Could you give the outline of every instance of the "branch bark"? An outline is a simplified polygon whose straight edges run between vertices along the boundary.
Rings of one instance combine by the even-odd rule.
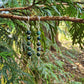
[[[81,23],[84,23],[84,19],[77,18],[71,17],[57,16],[47,16],[43,17],[40,17],[40,20],[43,21],[48,21],[52,20],[53,22],[53,20],[64,21],[69,21]],[[28,17],[24,16],[19,16],[7,14],[0,14],[1,19],[2,18],[6,18],[15,19],[27,21],[28,19]],[[35,21],[39,20],[38,17],[39,16],[33,16],[35,17],[30,17],[30,21]]]
[[[33,7],[33,5],[26,7],[20,7],[8,8],[1,8],[0,11],[7,11],[18,10],[24,10],[29,9]]]
[[[14,8],[1,8],[0,11],[25,10],[32,8],[35,3],[34,1],[33,5],[29,6],[29,7],[14,7]],[[73,2],[74,3],[84,4],[84,2]],[[68,5],[68,3],[65,2],[62,2],[63,5]],[[44,5],[40,5],[39,7],[44,7]],[[60,3],[58,2],[55,4],[60,5]],[[35,1],[35,0],[34,0]],[[84,9],[84,8],[83,9]]]

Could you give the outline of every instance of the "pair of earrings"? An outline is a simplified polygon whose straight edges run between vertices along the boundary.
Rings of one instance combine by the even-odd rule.
[[[30,39],[31,41],[31,35],[30,37],[31,33],[31,32],[29,28],[30,28],[29,22],[29,18],[28,16],[28,21],[27,28],[28,26],[27,34],[27,38],[28,42],[27,43],[28,49],[28,53],[27,54],[29,57],[33,55],[32,54],[31,50],[32,50],[30,45],[31,45]],[[40,48],[41,45],[40,39],[41,40],[40,34],[41,36],[40,28],[39,23],[40,25],[40,19],[39,17],[39,21],[37,25],[38,29],[37,34],[37,42],[38,40],[37,45],[37,54],[38,58],[40,56],[41,46]]]

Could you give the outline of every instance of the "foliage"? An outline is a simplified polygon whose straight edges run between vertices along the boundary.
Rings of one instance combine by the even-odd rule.
[[[6,84],[8,84],[12,82],[13,84],[17,84],[23,82],[26,84],[37,84],[39,79],[44,83],[46,82],[47,84],[50,83],[54,82],[55,79],[56,81],[56,83],[62,83],[66,82],[68,83],[72,76],[70,73],[64,71],[63,67],[64,63],[55,56],[49,49],[50,45],[55,46],[58,56],[72,63],[73,62],[64,55],[62,53],[60,49],[55,43],[55,36],[58,30],[60,30],[59,26],[58,28],[60,22],[56,21],[48,21],[40,22],[41,38],[42,38],[41,42],[44,53],[42,54],[41,58],[37,58],[35,54],[36,54],[36,41],[37,43],[36,36],[37,38],[36,32],[38,28],[37,29],[36,23],[35,21],[31,21],[29,24],[31,25],[30,30],[32,31],[31,38],[32,36],[32,40],[31,40],[34,46],[32,50],[33,55],[30,60],[27,56],[27,43],[26,36],[27,26],[26,21],[21,21],[12,19],[8,19],[4,18],[5,19],[0,18],[0,57],[1,65],[3,65],[2,70],[1,68],[0,74],[4,76],[3,77],[6,82]],[[18,15],[23,16],[63,16],[67,16],[80,18],[84,18],[84,14],[81,6],[77,3],[74,4],[71,0],[31,0],[7,0],[9,1],[5,4],[4,5],[5,9],[7,7],[23,7],[30,6],[32,3],[32,7],[31,10],[19,10],[9,11],[10,14]],[[66,24],[71,26],[70,28],[68,25],[69,34],[70,32],[73,42],[73,44],[75,44],[79,43],[81,48],[84,44],[83,41],[84,34],[83,30],[84,30],[83,24],[75,23],[69,22],[71,23],[66,22]],[[64,2],[68,3],[68,6],[65,6],[61,3]],[[65,53],[69,54],[71,57],[75,57],[73,55],[68,52]],[[48,34],[50,34],[51,38],[51,40],[48,39]],[[46,6],[41,7],[38,5],[42,5],[42,4]],[[60,4],[61,5],[57,5],[56,2],[59,2]],[[54,64],[50,59],[50,58],[54,60]],[[66,80],[65,82],[63,79],[64,77]],[[4,3],[5,0],[3,0]],[[81,15],[79,14],[82,13]],[[39,60],[39,64],[38,62]],[[56,24],[57,23],[59,24]],[[15,60],[16,59],[18,60]]]
[[[80,47],[83,48],[84,42],[84,38],[83,40],[84,36],[84,30],[83,32],[84,28],[84,24],[82,24],[76,23],[77,24],[73,23],[75,24],[72,24],[72,26],[69,31],[70,31],[73,41],[73,44],[75,44],[79,43]],[[79,31],[79,32],[78,33],[78,31]]]

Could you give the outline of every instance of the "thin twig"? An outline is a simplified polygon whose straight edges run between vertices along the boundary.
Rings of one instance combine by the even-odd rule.
[[[18,10],[23,10],[30,9],[34,6],[32,4],[31,6],[25,7],[20,7],[8,8],[1,8],[0,11],[7,11]]]
[[[8,8],[1,8],[0,11],[6,11],[19,10],[24,10],[31,9],[35,3],[35,0],[33,1],[33,5],[26,7],[20,7]],[[84,2],[72,2],[75,3],[84,4]],[[68,3],[64,2],[61,3],[64,5],[68,5]],[[55,3],[58,5],[60,5],[60,3],[58,2]],[[39,7],[45,6],[43,5],[39,5]],[[37,4],[37,3],[36,2],[36,4]],[[83,9],[84,9],[84,8],[83,7]]]
[[[81,23],[84,23],[84,19],[77,18],[73,17],[69,17],[65,16],[67,17],[63,16],[43,16],[45,17],[40,17],[40,20],[43,21],[51,21],[49,20],[54,21],[54,20],[63,21],[69,21]],[[28,17],[24,16],[19,16],[7,14],[0,14],[1,19],[2,18],[6,18],[15,19],[27,21],[28,19]],[[38,17],[39,16],[33,16],[35,17],[30,17],[30,21],[35,21],[39,20]]]

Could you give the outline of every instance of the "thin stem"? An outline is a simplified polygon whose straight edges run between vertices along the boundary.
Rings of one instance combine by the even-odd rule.
[[[39,3],[40,2],[42,1],[37,2],[36,4],[35,1],[35,0],[33,1],[33,5],[26,7],[20,7],[8,8],[1,8],[0,11],[6,11],[19,10],[26,10],[31,9],[34,5]],[[68,5],[68,3],[66,2],[62,2],[63,5]],[[72,2],[75,3],[84,4],[84,2]],[[60,5],[60,3],[58,2],[55,3],[58,5]],[[43,5],[39,5],[39,7],[45,6]],[[51,2],[51,4],[52,4],[52,3]],[[84,7],[83,8],[84,10]]]
[[[6,11],[19,10],[25,10],[30,9],[35,5],[30,5],[32,6],[24,7],[20,7],[8,8],[1,8],[0,11]]]
[[[40,17],[40,21],[48,21],[52,20],[53,22],[53,20],[62,21],[69,21],[81,23],[84,23],[84,19],[77,18],[73,17],[69,17],[65,16],[67,17],[63,16],[43,16],[45,17]],[[20,20],[28,21],[28,17],[24,16],[19,16],[7,14],[0,14],[0,17],[3,18],[17,19]],[[30,21],[38,21],[38,17],[36,16],[34,17],[30,17]]]

